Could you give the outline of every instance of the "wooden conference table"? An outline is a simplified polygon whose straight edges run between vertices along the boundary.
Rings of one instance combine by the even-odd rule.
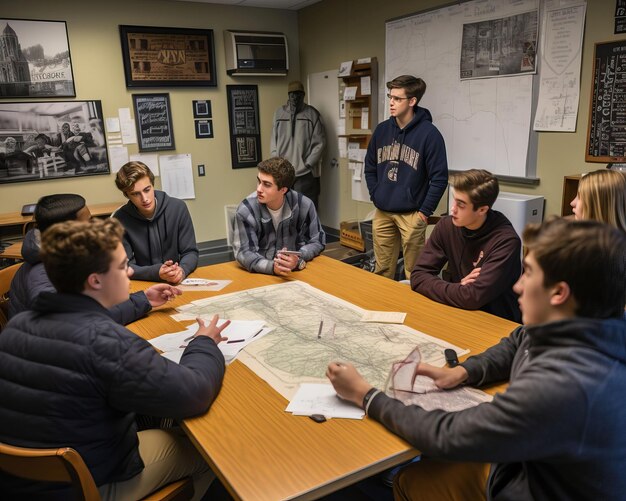
[[[413,458],[420,453],[372,419],[356,420],[333,419],[319,425],[307,417],[294,416],[284,411],[288,402],[270,386],[238,360],[227,367],[222,390],[209,412],[203,416],[183,421],[183,427],[213,470],[236,499],[251,500],[315,499]],[[412,291],[409,286],[372,274],[321,255],[309,264],[305,270],[294,273],[292,277],[366,309],[408,312],[405,325],[471,350],[471,354],[479,353],[510,333],[516,324],[482,312],[463,311],[433,302]],[[197,269],[192,276],[210,279],[229,279],[234,281],[220,292],[186,292],[173,303],[174,307],[205,297],[284,282],[282,278],[267,275],[247,273],[235,261]],[[128,326],[131,330],[147,339],[169,332],[181,331],[181,324],[171,319],[172,308],[166,307]],[[150,283],[133,281],[132,290],[141,290]]]

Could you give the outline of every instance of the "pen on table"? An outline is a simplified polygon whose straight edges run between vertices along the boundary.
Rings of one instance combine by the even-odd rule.
[[[242,339],[238,339],[230,340],[226,341],[227,344],[232,343],[236,343],[243,342],[247,340],[246,338]],[[262,328],[255,333],[249,338],[247,338],[251,340],[263,331],[263,328]]]

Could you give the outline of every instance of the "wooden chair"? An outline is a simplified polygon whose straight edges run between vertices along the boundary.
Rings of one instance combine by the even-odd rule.
[[[2,269],[0,269],[0,332],[4,327],[8,320],[8,291],[9,291],[12,279],[22,263],[18,263]]]
[[[44,482],[59,482],[73,485],[80,495],[79,499],[86,501],[100,501],[99,491],[90,472],[78,452],[71,448],[47,449],[36,449],[17,447],[0,443],[0,470],[14,476],[30,480]],[[167,485],[146,497],[143,501],[174,501],[191,499],[194,492],[191,478],[186,478]]]

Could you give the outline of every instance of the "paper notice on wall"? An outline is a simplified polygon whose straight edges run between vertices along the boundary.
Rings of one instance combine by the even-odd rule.
[[[118,172],[124,164],[126,164],[129,160],[128,147],[121,145],[112,145],[110,143],[108,148],[109,154],[109,158],[111,170],[114,173]]]
[[[341,62],[338,74],[339,77],[349,76],[351,72],[352,66],[352,60],[349,61]]]
[[[346,101],[351,101],[355,100],[358,87],[354,86],[349,86],[351,87],[345,87],[344,92],[343,99]]]
[[[338,144],[339,154],[340,158],[347,158],[347,138],[345,137],[339,137],[338,140]]]
[[[130,156],[130,161],[136,161],[141,162],[148,166],[155,176],[160,176],[158,154],[134,154]]]
[[[345,118],[346,116],[346,105],[344,100],[340,100],[339,103],[339,117],[341,118]]]
[[[369,76],[365,76],[360,78],[361,86],[361,94],[364,95],[371,95],[371,77]]]
[[[340,118],[337,125],[337,135],[340,136],[345,135],[346,133],[346,127],[345,118]]]
[[[134,120],[130,116],[130,108],[120,108],[118,112],[123,144],[137,144],[137,139],[135,125]]]
[[[362,164],[358,162],[351,162],[353,161],[349,162],[349,167],[353,172],[352,179],[355,181],[361,181],[362,177]]]
[[[360,128],[365,130],[370,128],[369,127],[369,108],[365,107],[361,109],[361,123]]]
[[[195,191],[193,181],[191,158],[191,154],[180,154],[178,155],[164,155],[160,156],[159,160],[161,171],[161,181],[162,189],[172,197],[183,199],[195,199]]]
[[[105,120],[106,125],[106,129],[107,133],[120,132],[120,122],[118,117],[107,117]]]

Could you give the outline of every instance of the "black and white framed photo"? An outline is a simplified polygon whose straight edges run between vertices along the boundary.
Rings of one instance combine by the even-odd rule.
[[[195,131],[196,139],[212,138],[214,137],[213,133],[212,120],[195,120]]]
[[[32,98],[55,97],[72,97],[76,96],[66,24],[64,21],[46,21],[19,19],[0,19],[0,98]]]
[[[212,118],[212,114],[211,101],[209,100],[193,100],[193,114],[195,119],[205,119]]]
[[[30,101],[13,103],[0,103],[0,184],[18,182],[66,178],[110,173],[103,120],[101,101],[54,101],[38,102]]]
[[[217,86],[213,30],[120,25],[120,32],[126,83],[127,87]]]
[[[169,94],[165,93],[161,94],[132,94],[134,107],[136,124],[138,136],[138,145],[140,151],[151,151],[174,150],[175,146],[171,115],[171,110]]]
[[[232,168],[239,168],[256,167],[262,159],[259,108],[258,85],[226,85],[227,90]]]

